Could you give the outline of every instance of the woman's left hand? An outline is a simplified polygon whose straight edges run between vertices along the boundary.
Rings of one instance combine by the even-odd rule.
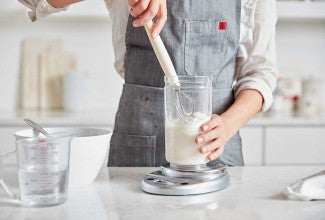
[[[217,158],[222,154],[224,150],[224,146],[229,139],[227,130],[225,125],[224,120],[221,116],[214,114],[208,122],[204,123],[201,127],[201,129],[202,133],[195,138],[195,142],[199,145],[201,146],[199,150],[200,150],[200,153],[204,154],[209,153],[207,157],[208,160],[213,160]]]

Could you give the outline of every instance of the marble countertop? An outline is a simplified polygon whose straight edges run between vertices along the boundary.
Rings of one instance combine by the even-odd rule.
[[[324,166],[294,166],[290,167],[233,167],[229,169],[232,184],[226,190],[201,195],[189,196],[161,196],[148,194],[141,191],[140,184],[142,177],[149,172],[158,168],[103,168],[95,182],[90,187],[69,190],[69,197],[67,202],[61,205],[47,208],[22,208],[16,203],[6,197],[4,191],[0,188],[0,219],[10,219],[57,220],[74,219],[78,220],[125,219],[184,219],[188,220],[229,219],[251,220],[258,219],[292,219],[296,220],[303,219],[324,219],[325,213],[325,201],[296,201],[288,200],[280,193],[285,187],[301,178],[308,176],[324,169]]]

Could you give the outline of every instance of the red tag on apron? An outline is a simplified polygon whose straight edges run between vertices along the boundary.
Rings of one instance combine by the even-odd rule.
[[[218,24],[218,30],[225,31],[227,28],[227,22],[225,21],[219,21]]]

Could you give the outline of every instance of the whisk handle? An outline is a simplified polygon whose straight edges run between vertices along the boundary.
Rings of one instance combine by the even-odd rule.
[[[151,44],[153,48],[157,58],[164,72],[167,77],[171,77],[169,79],[171,83],[176,85],[179,86],[179,80],[176,71],[168,53],[164,44],[161,38],[158,34],[155,38],[152,38],[151,32],[153,25],[153,21],[150,21],[144,26],[147,34],[149,38]]]

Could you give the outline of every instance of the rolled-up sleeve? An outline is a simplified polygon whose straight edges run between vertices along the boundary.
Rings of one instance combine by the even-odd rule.
[[[236,80],[234,85],[235,97],[237,97],[242,90],[249,89],[257,90],[263,96],[263,104],[262,111],[264,112],[269,109],[273,101],[273,96],[272,94],[276,86],[276,81],[277,69],[276,65],[275,28],[277,20],[276,11],[276,4],[275,0],[256,0],[254,1],[243,1],[242,11],[241,30],[239,48],[237,57],[236,74]]]
[[[34,21],[39,20],[51,14],[52,14],[67,10],[69,6],[68,6],[61,8],[56,8],[51,5],[46,1],[48,0],[41,0],[37,1],[29,0],[19,0],[19,1],[30,9],[32,10],[28,11],[28,14],[31,20]]]

